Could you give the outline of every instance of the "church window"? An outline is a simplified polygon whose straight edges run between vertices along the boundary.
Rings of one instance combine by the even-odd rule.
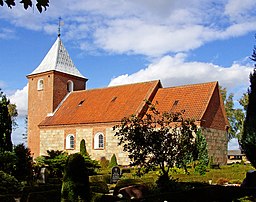
[[[73,82],[69,80],[67,83],[67,90],[68,92],[72,92],[73,90]]]
[[[97,133],[94,137],[94,149],[104,149],[104,137],[103,133]]]
[[[39,79],[38,82],[37,86],[37,90],[43,90],[44,86],[44,82],[43,79]]]
[[[75,144],[74,141],[74,135],[73,134],[69,134],[68,136],[67,134],[66,141],[66,149],[74,149]]]

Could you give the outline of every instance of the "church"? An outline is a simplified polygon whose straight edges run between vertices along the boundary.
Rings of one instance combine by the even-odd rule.
[[[127,153],[123,152],[122,146],[118,146],[118,140],[114,135],[113,126],[119,124],[122,118],[132,115],[143,116],[147,110],[145,100],[151,101],[154,103],[158,102],[158,111],[178,112],[185,110],[184,116],[195,120],[196,125],[201,128],[207,142],[209,155],[215,163],[226,164],[227,160],[227,131],[229,125],[217,81],[212,82],[179,86],[164,88],[159,80],[131,84],[95,89],[86,89],[86,83],[88,79],[81,74],[74,64],[63,44],[59,35],[55,42],[37,68],[27,76],[29,88],[28,93],[28,145],[34,158],[41,155],[45,155],[47,150],[60,150],[69,153],[75,153],[80,151],[80,143],[83,138],[86,143],[86,148],[92,159],[100,160],[103,157],[110,160],[111,156],[115,154],[119,165],[128,165],[130,161]]]

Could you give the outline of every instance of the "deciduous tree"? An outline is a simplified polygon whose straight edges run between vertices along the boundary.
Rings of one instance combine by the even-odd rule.
[[[159,167],[162,173],[161,178],[164,181],[169,180],[169,170],[175,166],[186,168],[186,165],[194,159],[192,154],[195,148],[195,136],[196,128],[192,120],[183,120],[182,113],[177,113],[159,112],[154,105],[147,101],[149,107],[149,111],[143,118],[134,115],[122,119],[121,124],[114,127],[113,129],[116,130],[115,136],[117,136],[119,140],[119,145],[123,145],[123,150],[129,153],[129,157],[131,160],[131,165],[139,167],[137,174],[141,175],[149,171],[155,167]]]

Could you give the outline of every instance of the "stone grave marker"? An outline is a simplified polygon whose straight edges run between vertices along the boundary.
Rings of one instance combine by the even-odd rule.
[[[115,183],[120,179],[121,175],[121,171],[119,167],[117,166],[116,166],[112,168],[111,181],[111,183]]]

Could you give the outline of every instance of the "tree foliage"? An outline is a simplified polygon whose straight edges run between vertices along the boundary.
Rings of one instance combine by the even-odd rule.
[[[240,144],[241,147],[247,158],[255,168],[256,166],[256,156],[255,158],[256,150],[256,104],[255,106],[256,100],[256,64],[255,67],[253,71],[250,75],[250,87],[248,90],[248,107],[247,105],[246,115],[244,123],[244,128],[242,138]],[[252,54],[253,61],[256,61],[256,51],[254,47],[253,56]]]
[[[36,6],[39,12],[41,13],[43,10],[44,8],[45,12],[49,6],[49,0],[35,0],[37,1]],[[2,7],[5,3],[9,8],[14,8],[12,7],[16,6],[16,1],[14,0],[0,0],[0,4]],[[26,9],[27,11],[28,8],[33,6],[33,4],[32,0],[22,0],[18,3],[21,3],[23,5],[24,9]]]
[[[85,141],[83,138],[80,143],[80,154],[84,157],[86,168],[87,166],[87,170],[89,175],[93,175],[97,174],[96,169],[100,168],[99,162],[95,160],[92,160],[88,152],[87,151]]]
[[[84,158],[81,154],[77,153],[69,155],[65,168],[62,186],[61,197],[62,197],[62,201],[68,201],[73,202],[82,201],[86,202],[87,201],[89,202],[91,197],[89,182],[89,178],[87,170],[85,163]]]
[[[109,168],[111,168],[118,165],[116,156],[117,155],[113,154],[110,161],[109,166]]]
[[[12,175],[14,171],[17,159],[17,158],[14,152],[6,151],[2,151],[4,152],[0,152],[0,170],[1,170],[8,174]]]
[[[230,126],[228,133],[228,139],[237,138],[238,138],[240,141],[243,130],[243,124],[245,117],[245,111],[248,104],[248,94],[246,93],[244,93],[242,97],[238,100],[239,104],[244,108],[235,108],[234,106],[234,102],[233,97],[234,99],[234,94],[232,93],[228,94],[226,88],[220,87],[220,90],[224,104],[225,109]]]
[[[38,169],[42,167],[47,167],[50,173],[50,176],[53,177],[61,178],[63,175],[64,169],[68,156],[69,155],[65,152],[57,150],[47,150],[47,155],[43,156],[40,156],[35,159],[36,161],[36,165],[35,165],[37,168]]]
[[[83,138],[80,143],[80,154],[83,155],[88,155],[88,153],[86,147],[85,141]]]
[[[129,153],[129,157],[131,160],[131,166],[138,166],[138,170],[137,174],[141,175],[149,171],[155,167],[160,167],[164,180],[169,180],[169,170],[175,166],[186,168],[186,165],[193,160],[193,152],[195,148],[195,137],[196,127],[193,121],[183,119],[182,114],[184,113],[177,113],[159,112],[154,105],[147,101],[149,108],[149,112],[142,118],[134,115],[122,119],[121,124],[114,127],[113,129],[116,130],[115,136],[117,136],[119,140],[119,145],[123,145],[123,150]]]
[[[196,134],[196,138],[195,142],[196,148],[194,151],[193,156],[195,171],[202,175],[204,175],[206,172],[209,161],[207,145],[206,138],[202,135],[202,131],[200,130],[198,130]]]
[[[21,181],[26,181],[29,183],[32,181],[33,175],[32,167],[33,163],[33,159],[31,155],[30,150],[27,148],[26,148],[24,144],[18,144],[18,145],[14,147],[14,152],[17,158],[15,165],[15,169],[13,173],[13,174],[16,178],[17,179]]]
[[[3,92],[2,93],[0,88],[0,150],[1,152],[6,151],[12,151],[12,143],[11,139],[12,127],[12,119],[8,109],[8,106],[10,103],[9,99],[6,96]]]

